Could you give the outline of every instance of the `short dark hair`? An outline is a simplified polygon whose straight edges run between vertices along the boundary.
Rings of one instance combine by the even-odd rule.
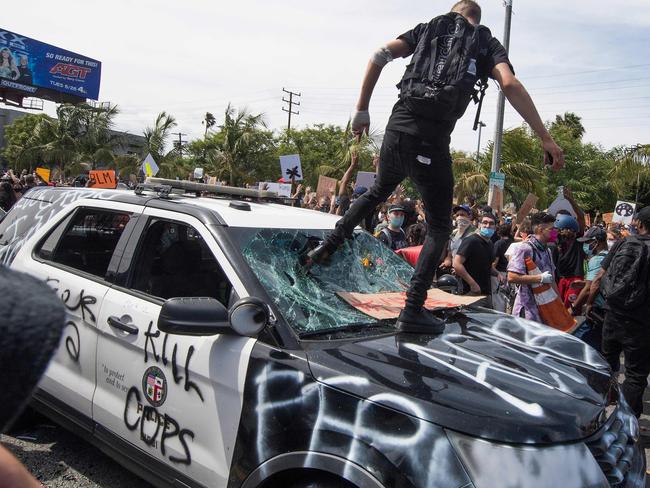
[[[532,215],[531,220],[531,227],[534,233],[536,226],[549,223],[555,223],[555,217],[549,213],[543,212],[539,212]]]
[[[499,221],[498,220],[494,214],[490,213],[483,213],[480,218],[479,220],[481,220],[484,218],[488,218],[492,220],[495,224]]]
[[[453,5],[451,11],[460,13],[464,16],[474,19],[479,24],[481,20],[481,8],[478,3],[472,0],[460,0]]]
[[[511,224],[503,224],[497,227],[497,234],[501,237],[511,237],[511,235],[512,229]]]

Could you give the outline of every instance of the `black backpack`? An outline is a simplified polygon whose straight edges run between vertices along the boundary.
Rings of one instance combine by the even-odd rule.
[[[603,277],[600,289],[608,305],[624,310],[636,309],[644,305],[650,306],[650,286],[648,282],[650,278],[650,241],[631,236],[625,240],[616,251]]]
[[[481,46],[481,30],[487,30],[487,40],[492,36],[485,26],[474,26],[458,13],[451,12],[433,19],[425,26],[403,78],[397,86],[400,90],[400,98],[411,113],[426,118],[436,120],[458,120],[464,113],[471,99],[479,104],[473,129],[477,129],[484,92],[487,87],[487,77],[478,78],[478,57],[487,53],[487,46]]]

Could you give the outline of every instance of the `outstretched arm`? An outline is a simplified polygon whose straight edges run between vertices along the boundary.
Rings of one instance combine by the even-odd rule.
[[[542,121],[532,99],[523,85],[515,76],[507,63],[503,62],[496,65],[492,71],[492,75],[499,84],[506,97],[511,104],[530,126],[541,140],[543,148],[545,152],[545,162],[549,165],[548,155],[552,156],[552,168],[556,171],[564,167],[564,154],[562,150],[555,142],[547,130]]]
[[[362,83],[362,87],[356,107],[356,111],[352,119],[352,129],[357,134],[367,133],[370,125],[368,110],[371,97],[382,70],[386,63],[395,58],[409,56],[412,52],[408,43],[401,39],[395,39],[390,41],[373,55],[368,63]]]

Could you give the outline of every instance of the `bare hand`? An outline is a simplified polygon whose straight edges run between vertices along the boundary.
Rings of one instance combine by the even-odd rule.
[[[358,136],[368,133],[369,129],[370,121],[369,112],[366,110],[358,110],[354,112],[351,121],[351,127],[354,134]]]
[[[554,171],[558,171],[565,166],[565,162],[563,150],[557,145],[553,139],[546,140],[542,144],[544,152],[544,163],[551,166]]]
[[[475,295],[479,295],[481,294],[481,290],[479,286],[475,283],[470,286],[470,293]]]

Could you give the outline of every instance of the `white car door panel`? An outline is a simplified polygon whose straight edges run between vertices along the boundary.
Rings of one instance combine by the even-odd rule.
[[[105,296],[98,322],[100,333],[97,355],[97,388],[94,400],[95,420],[104,427],[163,462],[207,486],[226,486],[242,407],[243,384],[254,339],[243,337],[222,335],[195,337],[165,334],[157,329],[157,322],[162,302],[144,292],[124,287],[113,287]],[[146,209],[144,214],[159,222],[174,221],[191,227],[205,245],[204,252],[209,252],[230,280],[234,292],[241,297],[248,295],[209,231],[196,218],[156,209]],[[124,331],[109,324],[109,316],[138,329],[137,334]],[[174,291],[182,292],[186,283],[189,290],[192,286],[191,279],[179,277]],[[140,246],[147,246],[147,234],[141,239]],[[136,249],[134,260],[141,259]],[[134,275],[133,284],[139,280]]]

